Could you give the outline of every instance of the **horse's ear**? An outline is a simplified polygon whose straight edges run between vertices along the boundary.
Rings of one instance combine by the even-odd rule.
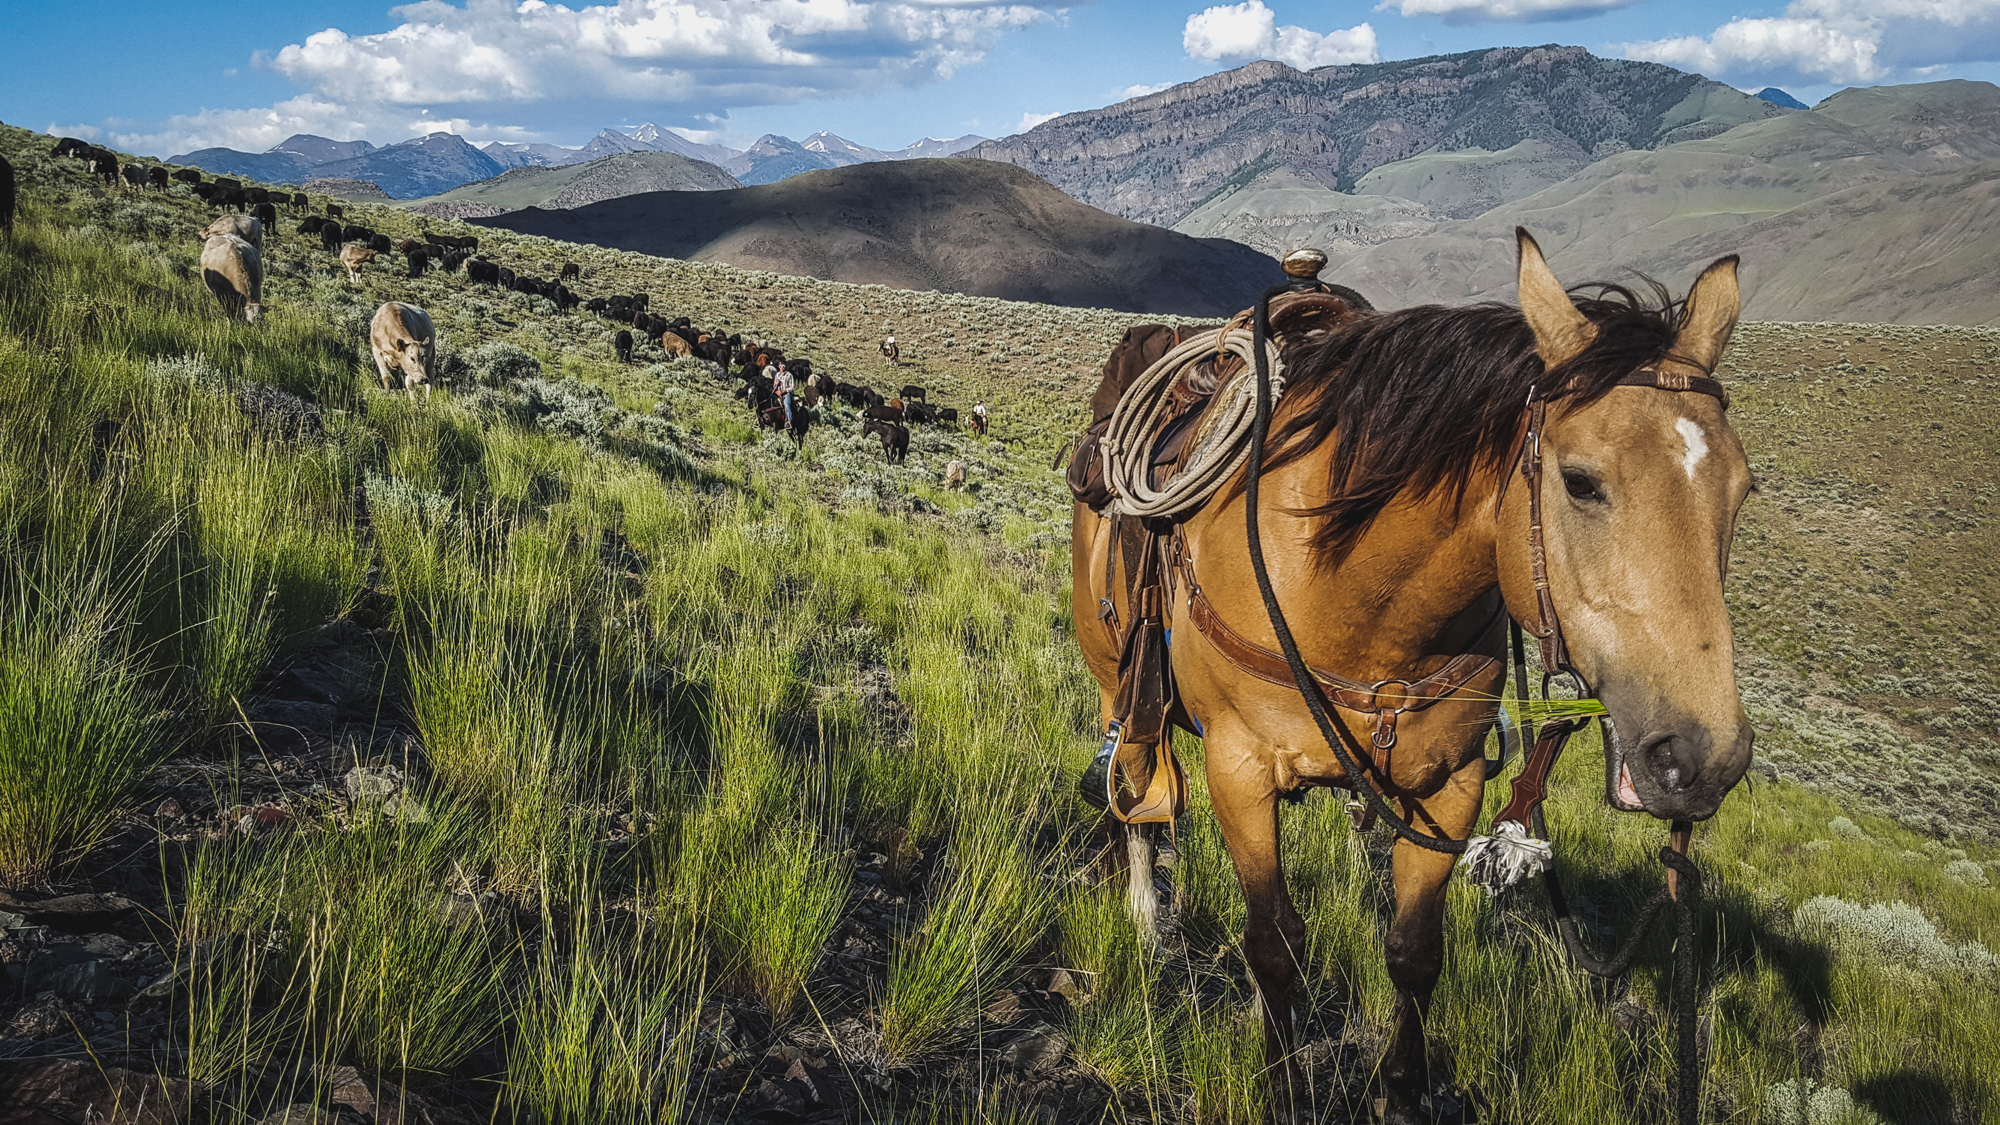
[[[1691,374],[1710,375],[1718,364],[1739,319],[1741,305],[1737,273],[1739,258],[1731,254],[1711,264],[1698,279],[1689,294],[1674,345],[1661,367],[1692,366]]]
[[[1547,368],[1552,369],[1582,352],[1596,338],[1597,328],[1575,306],[1548,266],[1538,244],[1525,228],[1516,227],[1519,256],[1518,285],[1521,308],[1535,337],[1537,350]]]

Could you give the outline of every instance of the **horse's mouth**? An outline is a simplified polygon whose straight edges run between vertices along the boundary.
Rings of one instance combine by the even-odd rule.
[[[1607,798],[1612,807],[1620,811],[1631,812],[1643,812],[1647,810],[1634,784],[1631,769],[1616,733],[1607,721],[1608,748],[1610,768],[1607,772]]]

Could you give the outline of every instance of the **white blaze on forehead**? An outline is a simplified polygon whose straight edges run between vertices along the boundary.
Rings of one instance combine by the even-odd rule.
[[[1683,417],[1676,421],[1675,428],[1683,439],[1685,451],[1681,459],[1681,463],[1689,479],[1693,480],[1699,463],[1706,455],[1709,448],[1700,424],[1691,419]]]

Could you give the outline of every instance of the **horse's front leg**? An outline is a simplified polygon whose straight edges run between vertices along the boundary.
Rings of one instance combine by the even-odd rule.
[[[1265,1061],[1270,1080],[1272,1118],[1279,1123],[1295,1120],[1300,1090],[1294,1051],[1293,993],[1306,947],[1305,926],[1291,899],[1282,872],[1277,798],[1267,769],[1260,770],[1250,761],[1222,753],[1213,732],[1209,740],[1208,777],[1212,801],[1247,904],[1243,952],[1255,983],[1264,1032]]]
[[[1392,1036],[1381,1066],[1387,1100],[1386,1125],[1412,1125],[1430,1120],[1420,1104],[1428,1088],[1428,1060],[1424,1024],[1442,966],[1445,890],[1457,857],[1398,840],[1392,855],[1397,913],[1386,942],[1386,969],[1396,990]],[[1442,791],[1420,803],[1424,816],[1413,817],[1415,829],[1434,833],[1440,828],[1455,838],[1464,838],[1478,812],[1484,781],[1484,761],[1476,756],[1450,777]]]

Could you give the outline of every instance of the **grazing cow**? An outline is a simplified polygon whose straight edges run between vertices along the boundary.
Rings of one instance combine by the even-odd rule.
[[[308,216],[300,220],[296,231],[302,235],[318,236],[324,225],[325,221],[321,216]]]
[[[251,212],[274,236],[280,233],[277,224],[277,215],[275,206],[269,201],[255,204]]]
[[[247,213],[251,205],[246,190],[239,188],[228,188],[221,191],[222,206],[235,208],[240,212]]]
[[[336,218],[340,218],[344,217],[344,210],[341,206],[329,201],[325,207],[325,214],[329,217]]]
[[[621,363],[630,364],[634,340],[632,333],[628,330],[621,329],[614,338],[614,348]]]
[[[302,191],[293,193],[292,192],[290,201],[291,205],[298,208],[308,208],[310,205],[310,197],[308,193]]]
[[[952,460],[946,465],[944,480],[944,487],[949,491],[964,490],[966,483],[967,466],[962,460]]]
[[[863,424],[862,430],[864,434],[876,437],[882,445],[886,460],[893,463],[902,463],[906,458],[909,441],[909,433],[904,427],[886,421],[868,421]]]
[[[575,262],[566,262],[561,268],[559,280],[563,281],[580,280],[580,268]]]
[[[463,251],[455,250],[449,250],[443,256],[440,263],[447,272],[455,273],[467,262],[467,256]]]
[[[513,290],[516,278],[514,273],[509,267],[499,266],[496,278],[496,284],[503,290]]]
[[[386,255],[392,252],[391,240],[384,234],[375,234],[368,241],[369,248],[380,254]]]
[[[692,346],[685,339],[670,331],[662,333],[658,340],[659,346],[670,357],[692,356],[693,352]]]
[[[415,386],[422,385],[429,398],[435,347],[435,331],[431,319],[423,309],[399,302],[384,302],[373,315],[370,327],[370,346],[384,390],[395,390],[392,371],[400,373],[403,387],[412,398]]]
[[[121,171],[121,176],[126,183],[134,188],[143,190],[150,182],[150,172],[146,166],[136,163],[125,164]]]
[[[322,247],[326,252],[336,254],[340,253],[342,245],[342,229],[339,223],[330,221],[324,221],[319,229]]]
[[[352,224],[347,224],[342,227],[342,240],[348,242],[366,242],[373,238],[373,231],[363,226]]]
[[[935,423],[937,416],[936,409],[921,401],[907,402],[903,408],[906,421],[910,423]]]
[[[201,185],[204,181],[200,170],[192,168],[176,168],[172,174],[172,179],[177,182],[185,183],[191,185]]]
[[[103,179],[108,186],[115,186],[119,180],[120,170],[120,163],[114,152],[93,146],[82,155],[91,173]]]
[[[223,235],[239,237],[261,251],[263,246],[263,225],[258,218],[247,216],[223,216],[213,221],[202,233],[204,240]]]
[[[554,294],[553,299],[560,311],[568,313],[574,310],[580,303],[580,298],[567,288],[558,284]]]
[[[218,188],[228,190],[241,190],[243,186],[240,180],[228,177],[218,177],[212,181]]]
[[[865,409],[865,416],[872,420],[891,423],[900,423],[904,417],[904,411],[900,406],[872,405]]]
[[[609,301],[605,298],[600,297],[590,299],[584,303],[585,310],[594,314],[603,314],[609,309]]]
[[[500,280],[500,267],[493,263],[477,258],[466,259],[465,267],[469,280],[475,283],[497,285]]]
[[[937,420],[941,423],[956,426],[959,420],[957,408],[944,407],[937,410]]]
[[[246,201],[253,205],[262,204],[270,202],[270,192],[266,188],[252,186],[244,189]]]
[[[346,268],[351,282],[358,283],[358,271],[359,267],[377,256],[377,252],[370,248],[357,245],[351,245],[341,248],[339,255],[340,263]]]
[[[155,188],[163,190],[171,186],[172,181],[170,171],[163,165],[154,165],[149,168],[149,177],[151,185]]]
[[[901,397],[905,400],[915,399],[923,401],[926,397],[926,391],[922,386],[906,385],[900,390]]]
[[[430,259],[426,251],[419,249],[414,249],[407,254],[408,264],[408,277],[415,279],[424,275],[429,265]]]
[[[81,139],[65,137],[60,139],[51,153],[52,157],[82,157],[92,146],[87,142]]]
[[[255,324],[261,316],[261,290],[263,275],[260,251],[249,242],[232,234],[218,234],[207,239],[200,259],[203,281],[216,296],[226,312],[232,314],[240,308],[249,323]]]

